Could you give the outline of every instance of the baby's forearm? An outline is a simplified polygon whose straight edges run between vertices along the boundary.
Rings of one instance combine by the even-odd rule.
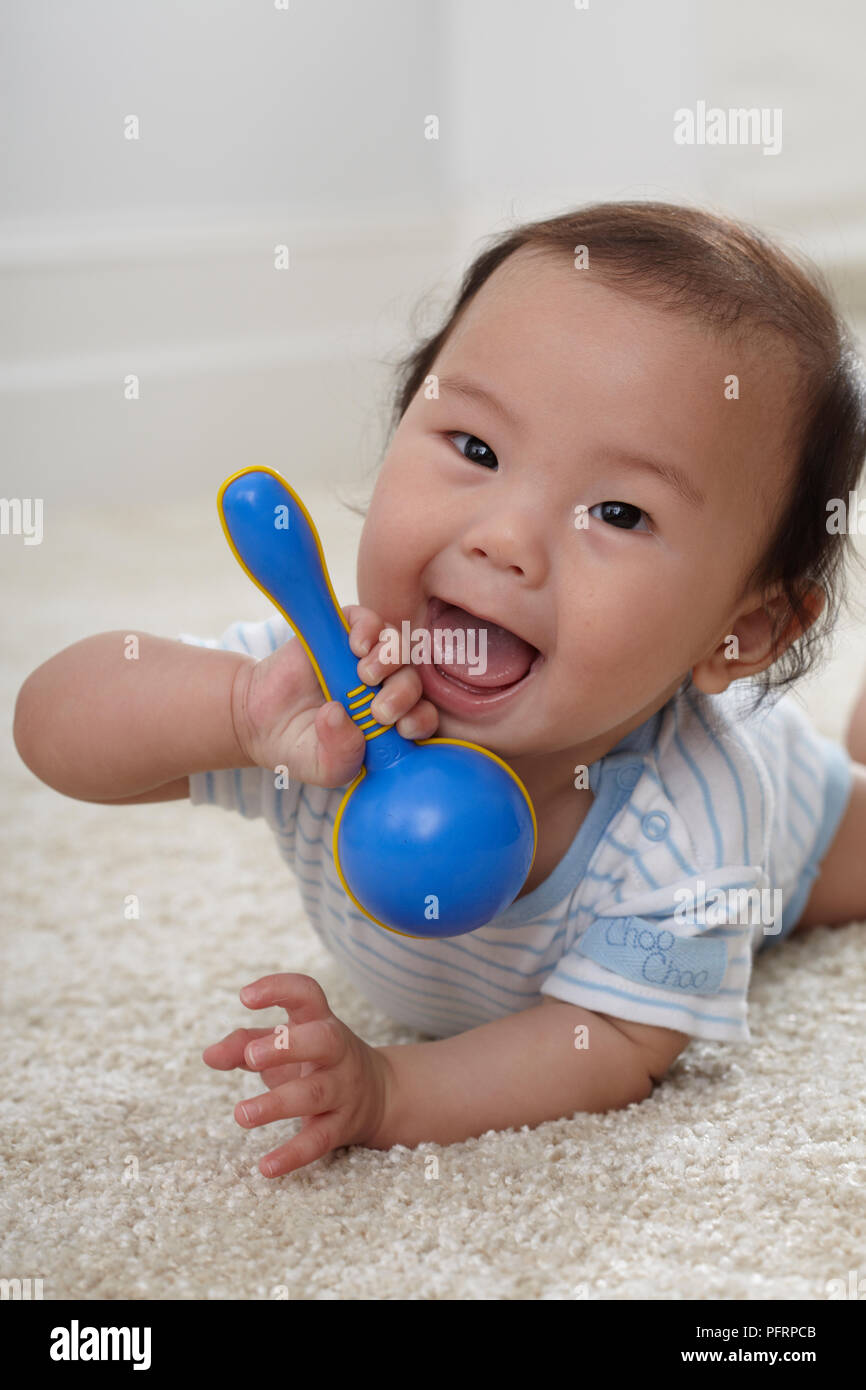
[[[398,1143],[410,1148],[425,1141],[446,1145],[493,1130],[535,1125],[581,1111],[597,1112],[620,1108],[647,1097],[653,1089],[652,1059],[647,1050],[602,1016],[563,1001],[546,998],[542,1004],[444,1040],[377,1048],[388,1059],[391,1075],[391,1091],[383,1127],[373,1147],[386,1148]]]
[[[246,655],[200,647],[148,634],[117,631],[93,635],[57,653],[29,676],[18,694],[13,732],[20,756],[37,776],[63,794],[87,800],[119,799],[160,787],[192,772],[251,765],[237,741],[232,716],[232,686],[240,668],[254,660]],[[137,656],[126,655],[134,651],[129,637],[137,637]]]

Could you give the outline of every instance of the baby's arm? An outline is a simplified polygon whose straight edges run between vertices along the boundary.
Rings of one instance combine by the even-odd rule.
[[[317,676],[301,642],[289,639],[265,658],[140,633],[108,632],[83,639],[52,657],[30,675],[19,692],[14,717],[14,739],[21,758],[38,777],[63,794],[84,800],[116,804],[172,799],[188,795],[188,774],[253,766],[272,769],[285,764],[295,782],[330,787],[344,786],[355,777],[364,759],[365,736],[339,701],[325,701]],[[431,738],[438,724],[438,710],[424,697],[417,669],[383,663],[380,656],[392,631],[375,612],[355,604],[343,607],[360,680],[383,686],[368,708],[372,715],[412,739]],[[137,656],[129,657],[131,635],[138,641]]]
[[[255,664],[252,656],[200,647],[153,635],[116,631],[89,636],[58,653],[30,674],[19,692],[15,710],[14,739],[21,758],[39,778],[63,794],[83,800],[115,803],[176,798],[188,794],[188,773],[253,765],[239,743],[232,718],[232,689],[239,672]],[[128,659],[129,636],[138,638],[138,656]]]
[[[385,1149],[397,1143],[411,1148],[425,1140],[445,1145],[496,1130],[536,1125],[581,1111],[598,1112],[621,1108],[646,1098],[691,1038],[685,1033],[608,1016],[547,996],[541,1004],[444,1040],[376,1048],[390,1064],[391,1086],[382,1129],[373,1147]],[[580,1046],[582,1031],[586,1027],[586,1046]]]

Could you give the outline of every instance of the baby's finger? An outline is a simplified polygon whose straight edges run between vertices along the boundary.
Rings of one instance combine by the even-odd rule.
[[[370,704],[369,709],[374,718],[383,724],[391,724],[410,711],[420,700],[423,690],[420,675],[414,667],[405,667],[386,678],[381,689]]]
[[[288,1081],[297,1079],[309,1073],[303,1069],[310,1068],[311,1064],[303,1062],[291,1062],[278,1066],[267,1068],[259,1073],[260,1079],[270,1090],[282,1085]]]
[[[407,669],[399,658],[401,650],[399,632],[392,626],[384,624],[376,634],[376,640],[368,654],[362,657],[358,664],[358,676],[369,685],[381,683],[386,677],[394,675],[400,669]],[[399,657],[396,661],[392,658],[395,653]]]
[[[288,766],[290,775],[296,782],[334,788],[343,786],[353,781],[363,765],[366,746],[364,734],[339,701],[328,701],[299,715],[292,726],[292,745],[278,755],[278,760]]]
[[[292,1022],[298,1024],[329,1016],[331,1012],[324,991],[313,977],[299,973],[283,972],[262,977],[242,988],[239,998],[248,1009],[279,1007],[291,1012]]]
[[[379,641],[381,632],[386,630],[387,626],[382,617],[373,610],[357,605],[350,605],[343,610],[350,627],[349,644],[355,656],[362,657],[369,653]]]
[[[325,1113],[335,1109],[341,1101],[343,1093],[342,1079],[335,1070],[328,1069],[316,1070],[305,1078],[291,1081],[273,1090],[242,1101],[235,1106],[234,1119],[245,1128],[255,1128],[281,1119]]]
[[[364,734],[339,701],[332,701],[320,707],[314,721],[316,738],[312,746],[312,752],[315,765],[312,774],[308,779],[319,785],[335,787],[352,780],[359,771],[364,759],[365,743]]]
[[[333,1065],[340,1061],[345,1052],[345,1042],[337,1020],[332,1017],[316,1019],[306,1024],[294,1025],[277,1025],[271,1032],[269,1037],[260,1037],[249,1042],[245,1050],[245,1060],[250,1070],[259,1070],[289,1061],[308,1061],[323,1065]]]
[[[206,1047],[202,1054],[202,1060],[210,1067],[221,1070],[228,1070],[240,1067],[250,1071],[255,1069],[248,1066],[244,1058],[245,1048],[253,1041],[273,1034],[273,1029],[249,1029],[239,1028],[219,1041]]]
[[[405,715],[397,721],[396,728],[399,734],[407,740],[418,741],[433,737],[439,726],[439,712],[436,706],[428,700],[422,699]]]
[[[306,1117],[302,1131],[288,1142],[271,1151],[260,1160],[259,1169],[265,1177],[275,1177],[287,1174],[315,1161],[334,1149],[341,1146],[343,1141],[343,1122],[336,1112]]]

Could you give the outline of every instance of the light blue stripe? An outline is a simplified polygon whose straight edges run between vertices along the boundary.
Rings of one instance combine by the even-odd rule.
[[[619,841],[612,832],[604,832],[603,839],[618,850],[622,855],[635,861],[639,870],[652,889],[657,889],[659,885],[643,864],[639,851],[631,848]]]
[[[603,874],[587,869],[583,876],[592,880],[609,882],[612,884],[623,881],[621,876],[615,879],[613,873],[607,873]]]
[[[240,769],[233,769],[233,775],[236,803],[242,816],[249,819],[243,795],[242,788],[242,775]]]
[[[599,903],[605,900],[609,897],[609,892],[600,891],[593,901],[586,903],[584,910],[588,910],[595,913]],[[614,879],[612,876],[606,875],[611,881],[611,886],[615,891],[619,895],[626,880],[625,876],[621,875]]]
[[[247,654],[252,654],[243,632],[243,625],[238,621],[232,625],[228,631],[227,636],[233,636],[240,644]],[[223,639],[220,643],[221,649],[230,651],[236,649],[228,645],[227,639]]]
[[[480,972],[429,951],[411,945],[401,937],[395,936],[388,943],[392,950],[402,952],[414,959],[452,971],[458,972],[458,977],[448,982],[459,985],[462,978],[476,981],[518,999],[525,1000],[530,997],[528,993],[487,978]],[[476,963],[528,981],[538,974],[548,975],[554,967],[554,961],[529,972],[493,961],[488,961],[459,945],[457,940],[444,938],[437,941],[438,945],[456,950],[467,956]],[[377,950],[366,942],[360,941],[350,933],[349,938],[357,949],[368,952],[375,957],[404,971],[410,975],[426,978],[425,970],[417,970]],[[329,911],[339,918],[340,914],[329,906]],[[532,990],[530,995],[534,996],[537,990]],[[369,921],[361,915],[361,921]]]
[[[679,730],[679,718],[675,701],[671,707],[674,721],[674,739],[682,757],[692,773],[701,790],[707,813],[713,833],[716,849],[716,867],[722,867],[723,850],[721,834],[715,817],[713,802],[706,779],[689,753],[684,746]]]
[[[302,826],[299,817],[296,829],[296,834],[308,845],[312,847],[320,847],[324,842],[323,837],[321,833],[315,834],[312,837],[307,835]],[[321,816],[312,818],[321,823],[327,818]],[[308,814],[312,816],[312,813],[308,810]]]
[[[336,814],[332,816],[327,813],[327,800],[324,804],[323,812],[317,812],[306,794],[306,784],[301,783],[300,799],[307,807],[311,816],[316,820],[324,819],[329,824],[333,826],[336,819]]]
[[[825,760],[824,812],[812,849],[783,912],[782,930],[779,934],[763,936],[758,950],[763,950],[776,944],[790,934],[796,926],[805,907],[818,869],[836,834],[848,804],[853,784],[852,760],[846,749],[821,735],[816,735]]]
[[[813,807],[808,804],[797,787],[792,778],[790,778],[788,784],[790,790],[794,798],[800,805],[806,817],[810,827],[815,827],[817,823],[817,816]]]
[[[822,770],[820,764],[815,767],[810,767],[802,761],[798,750],[790,742],[787,749],[792,762],[804,773],[808,781],[814,786],[816,782],[820,781],[820,774]]]
[[[345,940],[339,940],[340,953],[355,966],[382,980],[392,988],[397,988],[408,994],[431,1000],[443,1000],[447,1003],[459,1006],[465,1002],[450,995],[427,989],[423,989],[387,975],[348,950]],[[466,1007],[470,1009],[479,998],[492,1005],[500,1013],[508,1007],[500,1001],[491,999],[475,990],[475,1000],[466,1000]],[[535,996],[523,996],[524,1003]],[[386,965],[391,963],[385,957],[381,957]],[[453,982],[453,987],[459,988],[459,982]],[[422,972],[408,972],[412,974],[419,974]],[[373,956],[379,954],[372,951]]]
[[[741,781],[734,765],[727,751],[720,743],[715,733],[708,725],[702,713],[693,699],[687,696],[687,703],[721,757],[727,765],[735,784],[740,807],[743,838],[743,862],[751,862],[748,828],[748,819],[744,792]]]
[[[500,1004],[492,1015],[481,1012],[477,1003],[455,999],[448,995],[424,990],[392,979],[366,962],[357,959],[345,949],[345,945],[335,938],[332,949],[346,971],[356,970],[384,984],[390,989],[407,996],[407,1002],[411,1003],[414,996],[425,999],[425,1007],[429,1007],[426,1001],[434,1001],[431,1013],[452,1021],[456,1020],[465,1026],[465,1022],[468,1017],[470,1027],[479,1026],[495,1017],[502,1016],[503,1012],[508,1013],[506,1006]],[[441,1008],[435,1000],[441,1000],[452,1008]]]
[[[697,1020],[703,1020],[728,1024],[740,1028],[744,1026],[744,1020],[697,1011],[680,1004],[658,1001],[634,995],[630,992],[574,977],[561,970],[557,970],[551,979],[564,979],[579,987],[612,995],[638,1004],[676,1013],[682,1013]]]
[[[319,878],[311,878],[306,876],[295,870],[295,875],[299,882],[307,886],[319,888],[321,882]]]

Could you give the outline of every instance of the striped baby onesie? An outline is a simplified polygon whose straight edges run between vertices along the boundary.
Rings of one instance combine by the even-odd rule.
[[[281,854],[297,879],[309,921],[358,988],[387,1015],[431,1037],[447,1037],[539,1003],[544,994],[611,1015],[718,1041],[751,1041],[746,1000],[754,953],[793,931],[846,806],[852,786],[851,759],[844,748],[815,731],[793,695],[788,693],[747,717],[745,682],[735,682],[724,695],[706,696],[683,685],[667,704],[588,769],[594,801],[569,850],[545,881],[482,928],[458,938],[421,940],[385,931],[363,916],[347,898],[334,868],[331,845],[335,817],[346,786],[332,789],[297,783],[278,790],[273,770],[254,767],[195,773],[190,778],[190,802],[266,819]],[[217,640],[180,634],[184,642],[265,656],[295,635],[284,617],[235,623]]]

